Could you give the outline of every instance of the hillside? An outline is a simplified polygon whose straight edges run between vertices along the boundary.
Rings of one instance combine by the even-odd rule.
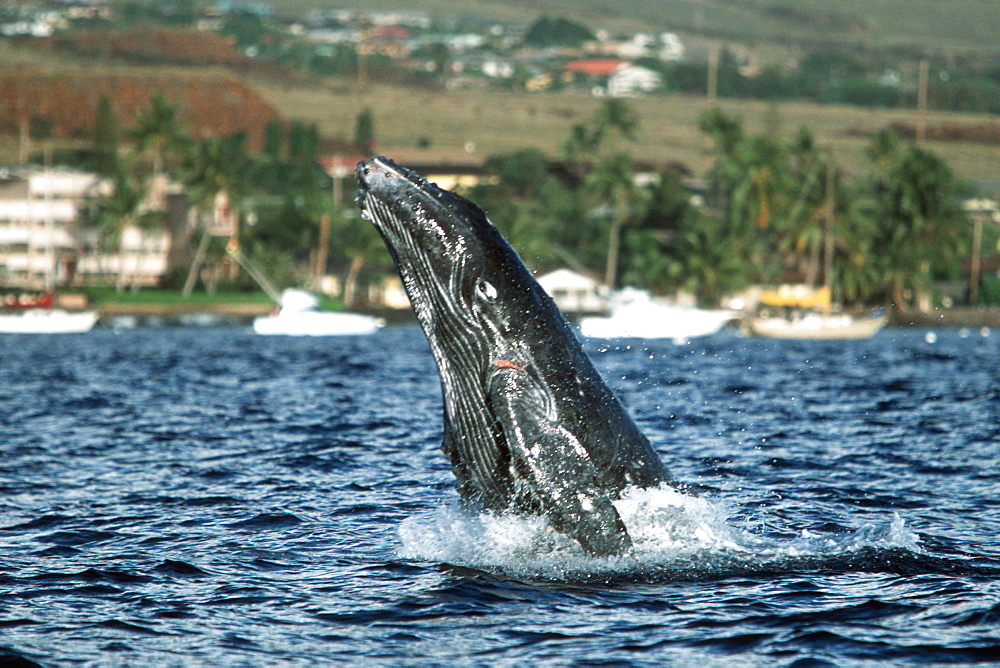
[[[0,108],[0,127],[17,128],[22,118],[45,119],[47,135],[65,141],[89,136],[95,125],[98,101],[104,95],[111,101],[118,125],[129,125],[138,112],[148,105],[152,95],[160,93],[172,104],[177,105],[182,119],[196,136],[221,136],[241,132],[247,134],[248,148],[254,151],[260,150],[268,123],[282,120],[276,110],[253,89],[231,75],[184,76],[130,72],[102,75],[90,71],[44,74],[28,71],[9,75],[0,70],[0,98],[5,102]]]
[[[162,90],[199,137],[246,129],[251,150],[259,148],[265,124],[277,117],[317,124],[323,136],[351,141],[359,112],[370,107],[375,120],[376,149],[392,155],[446,156],[471,151],[478,158],[523,147],[537,147],[554,156],[572,125],[586,120],[600,102],[578,88],[546,93],[520,92],[479,81],[461,89],[406,74],[371,76],[367,89],[359,91],[353,76],[333,78],[292,68],[288,55],[303,44],[270,37],[271,59],[246,57],[233,40],[211,32],[146,27],[141,30],[97,33],[84,30],[33,43],[22,40],[0,40],[0,162],[13,160],[20,130],[34,115],[51,125],[51,136],[67,142],[85,141],[93,125],[96,101],[102,93],[111,96],[120,123],[127,124],[153,89]],[[932,50],[997,68],[996,41],[981,36],[1000,27],[986,0],[953,0],[945,17],[936,8],[945,3],[907,0],[872,0],[864,5],[853,0],[828,5],[812,0],[791,4],[786,0],[679,0],[675,2],[636,0],[615,13],[597,0],[521,2],[466,1],[459,10],[444,0],[342,0],[273,0],[276,17],[317,8],[381,8],[410,12],[424,9],[433,17],[455,19],[472,16],[524,25],[543,11],[569,14],[595,29],[610,26],[623,30],[683,29],[692,64],[705,57],[707,42],[751,45],[762,59],[807,53],[805,44],[856,45],[895,50],[891,59],[871,58],[867,65],[875,78],[889,62],[899,65],[915,99],[915,65],[923,53]],[[767,130],[789,138],[801,125],[810,127],[821,144],[833,147],[839,162],[854,173],[868,169],[864,149],[872,133],[887,126],[913,129],[917,122],[912,99],[893,109],[810,103],[790,97],[778,103],[741,99],[730,93],[721,104],[753,130]],[[700,61],[697,87],[628,100],[640,118],[640,140],[627,147],[636,157],[662,163],[680,161],[700,176],[711,162],[707,139],[697,128],[698,118],[709,106],[696,92],[704,78],[705,60]],[[982,184],[989,193],[1000,189],[1000,168],[996,159],[999,124],[995,115],[932,111],[928,117],[929,145],[947,161],[959,177]],[[488,29],[481,21],[464,26],[450,21],[437,24],[427,32]],[[290,29],[289,23],[274,19],[278,30]],[[944,108],[932,91],[931,108]],[[966,85],[954,75],[951,90]],[[423,85],[398,85],[401,80]]]
[[[251,147],[257,146],[264,124],[273,117],[317,123],[324,137],[350,139],[359,111],[371,107],[375,121],[376,150],[394,156],[461,156],[469,146],[478,158],[533,145],[554,156],[572,125],[586,120],[600,104],[600,99],[574,93],[544,94],[489,90],[448,90],[374,84],[362,93],[349,81],[308,77],[282,77],[201,67],[129,65],[79,57],[68,59],[47,51],[0,49],[7,63],[29,68],[29,77],[0,76],[0,85],[25,85],[39,95],[35,103],[69,115],[67,127],[91,128],[99,91],[126,91],[116,106],[121,121],[128,122],[140,100],[148,99],[140,90],[151,86],[169,93],[170,100],[186,99],[185,110],[200,112],[188,121],[203,133],[224,133],[235,119],[259,118],[251,135]],[[914,124],[917,112],[789,102],[776,105],[746,100],[722,100],[724,109],[742,118],[750,130],[775,129],[785,137],[804,124],[813,130],[819,142],[833,147],[839,163],[856,174],[869,168],[864,153],[869,133],[891,124]],[[711,162],[708,139],[696,128],[699,116],[709,107],[703,98],[680,95],[659,95],[628,100],[640,118],[639,142],[625,147],[639,158],[661,162],[682,162],[700,176]],[[932,133],[928,146],[946,160],[959,178],[980,184],[986,193],[1000,190],[1000,165],[997,144],[934,140]],[[994,116],[932,112],[928,118],[930,128],[952,124],[997,126]],[[16,132],[0,133],[0,163],[14,161],[17,149]],[[81,102],[54,107],[57,84],[65,85]],[[10,95],[4,109],[0,109],[0,126],[11,129],[10,111],[16,98]]]
[[[404,11],[426,11],[436,20],[455,20],[480,18],[513,23],[528,23],[543,14],[563,14],[588,24],[592,29],[631,30],[669,30],[687,33],[688,37],[738,41],[758,46],[770,43],[787,47],[817,44],[910,51],[929,54],[972,55],[987,60],[1000,54],[1000,15],[995,0],[840,0],[834,4],[825,0],[635,0],[627,3],[610,3],[603,0],[464,0],[460,6],[449,0],[271,0],[277,11],[301,14],[316,8],[330,8]]]
[[[468,147],[479,157],[534,146],[556,156],[561,143],[573,124],[585,121],[597,109],[601,99],[579,94],[542,94],[477,90],[451,91],[376,85],[361,93],[351,85],[320,86],[298,85],[260,78],[253,82],[262,95],[285,116],[317,123],[323,135],[350,137],[358,111],[371,107],[376,123],[377,151],[396,157],[419,156],[418,146],[428,146],[433,157],[461,156]],[[744,100],[721,101],[724,110],[741,118],[750,131],[772,130],[788,138],[802,125],[812,128],[819,143],[833,147],[839,163],[856,175],[871,169],[865,154],[871,132],[894,123],[913,124],[918,116],[915,111],[874,109],[805,103],[770,104]],[[638,142],[622,146],[639,158],[659,162],[682,162],[701,176],[712,161],[709,139],[697,129],[698,118],[710,107],[703,98],[678,95],[663,95],[630,99],[627,104],[636,110],[640,120]],[[928,146],[946,160],[959,178],[979,184],[991,193],[1000,187],[1000,167],[997,144],[928,140]],[[992,121],[988,115],[932,113],[927,117],[930,128],[952,123],[974,125]]]

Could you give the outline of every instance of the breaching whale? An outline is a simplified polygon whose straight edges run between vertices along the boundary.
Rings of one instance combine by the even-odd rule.
[[[589,554],[620,555],[631,549],[631,539],[613,504],[627,486],[648,487],[674,482],[651,445],[600,376],[560,311],[479,207],[454,193],[440,188],[387,158],[377,157],[357,165],[358,205],[364,217],[373,223],[387,245],[438,366],[443,392],[444,416],[443,450],[450,460],[461,499],[467,506],[488,511],[542,514],[556,530],[576,540]]]

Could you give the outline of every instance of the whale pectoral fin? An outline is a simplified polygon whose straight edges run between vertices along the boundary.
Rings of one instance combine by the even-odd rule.
[[[512,463],[519,476],[524,478],[556,529],[574,539],[588,552],[595,555],[621,555],[630,549],[632,541],[609,496],[596,484],[599,477],[586,451],[575,436],[545,413],[548,402],[539,400],[538,387],[524,374],[512,371],[495,375],[490,385],[490,399],[510,449]]]

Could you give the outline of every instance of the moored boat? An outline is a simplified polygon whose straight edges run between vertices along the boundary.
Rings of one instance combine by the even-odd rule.
[[[12,295],[5,298],[0,309],[0,333],[33,334],[80,333],[90,331],[97,322],[98,317],[95,311],[70,312],[54,306],[54,297],[52,292],[47,292],[39,297],[20,297]]]
[[[594,316],[582,318],[579,323],[581,333],[587,338],[624,338],[669,339],[679,342],[684,342],[691,338],[709,335],[717,332],[728,322],[735,318],[734,312],[726,310],[709,310],[692,307],[661,303],[653,300],[647,292],[635,290],[628,290],[618,294],[608,316],[604,317]]]
[[[806,285],[785,285],[776,290],[764,293],[760,296],[761,310],[747,316],[741,325],[744,333],[754,336],[784,339],[842,340],[871,338],[885,325],[888,319],[884,313],[852,314],[838,311],[831,304],[829,287],[814,288]]]
[[[256,318],[253,323],[253,328],[256,333],[262,335],[315,336],[355,335],[371,335],[385,325],[384,320],[364,314],[344,312],[320,311],[317,298],[309,293],[301,290],[287,289],[281,295],[279,311],[275,314]]]
[[[815,312],[807,312],[788,316],[756,316],[749,319],[745,328],[751,335],[779,339],[846,340],[871,338],[887,323],[886,315],[875,315],[864,317],[859,317],[844,313],[834,314]]]

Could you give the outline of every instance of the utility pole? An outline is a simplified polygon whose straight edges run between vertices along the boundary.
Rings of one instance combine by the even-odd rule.
[[[825,181],[826,201],[824,220],[824,250],[823,263],[824,287],[832,302],[832,288],[833,260],[835,203],[834,192],[834,174],[833,151],[832,147],[828,147],[828,162]]]
[[[614,291],[616,287],[616,280],[618,269],[618,259],[621,234],[624,220],[615,220],[612,224],[609,233],[608,252],[605,273],[605,284],[610,291]]]
[[[707,95],[708,102],[713,106],[717,104],[718,72],[720,58],[719,47],[717,44],[713,44],[710,48],[708,68]]]
[[[980,263],[982,240],[983,221],[989,215],[985,209],[981,210],[973,211],[972,215],[974,223],[973,234],[972,255],[970,265],[969,290],[968,297],[969,304],[974,305],[978,298],[978,286],[980,275]]]
[[[928,82],[928,61],[924,58],[919,64],[918,87],[918,119],[916,137],[917,143],[922,145],[926,139]]]
[[[327,259],[331,218],[331,213],[325,213],[321,215],[318,247],[316,253],[316,259],[314,279],[314,284],[317,290],[322,288],[322,280],[326,273]]]
[[[367,49],[365,45],[364,37],[356,44],[357,62],[357,85],[359,94],[364,95],[367,89],[367,72],[366,53]]]

